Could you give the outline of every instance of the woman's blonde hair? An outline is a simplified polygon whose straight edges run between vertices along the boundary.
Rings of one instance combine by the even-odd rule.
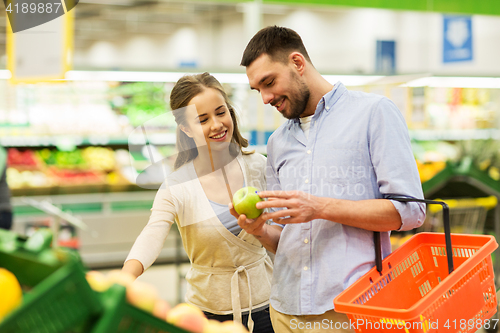
[[[219,81],[213,76],[206,72],[201,74],[184,76],[178,80],[171,92],[170,97],[170,107],[173,112],[174,117],[177,124],[176,136],[176,146],[178,154],[174,164],[174,170],[189,162],[198,156],[198,150],[193,139],[188,136],[181,130],[180,125],[187,126],[185,108],[192,99],[206,89],[211,88],[220,92],[224,99],[233,122],[234,129],[229,150],[232,156],[236,156],[240,151],[244,154],[252,154],[253,152],[245,152],[240,149],[248,147],[248,140],[243,137],[239,130],[235,111],[229,100],[227,95]]]

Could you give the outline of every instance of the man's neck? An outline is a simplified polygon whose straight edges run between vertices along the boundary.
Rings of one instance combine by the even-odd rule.
[[[317,106],[322,97],[326,94],[333,89],[333,85],[321,76],[318,72],[314,71],[308,78],[308,84],[310,92],[309,100],[304,113],[303,112],[302,116],[308,116],[314,114]]]

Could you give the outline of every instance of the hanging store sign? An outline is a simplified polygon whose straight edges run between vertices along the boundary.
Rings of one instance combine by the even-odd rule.
[[[16,83],[24,82],[32,83],[57,79],[63,79],[66,72],[71,69],[73,50],[74,11],[70,11],[77,5],[78,0],[4,0],[6,13],[8,18],[7,31],[7,67],[11,73],[11,82]]]
[[[443,63],[462,62],[473,61],[473,47],[472,22],[472,18],[469,16],[444,16],[443,23],[444,28],[443,39]]]
[[[386,74],[395,74],[396,70],[396,42],[393,40],[377,40],[376,45],[376,72]]]

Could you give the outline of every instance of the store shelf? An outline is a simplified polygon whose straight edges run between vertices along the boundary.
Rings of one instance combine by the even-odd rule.
[[[37,201],[48,201],[65,212],[69,212],[83,221],[88,226],[87,230],[75,230],[79,246],[78,250],[85,265],[91,268],[106,267],[121,267],[135,240],[148,221],[156,191],[142,191],[130,192],[59,195],[46,195],[29,197]],[[14,220],[13,231],[21,234],[25,234],[34,227],[48,227],[52,222],[48,215],[32,207],[20,197],[13,197],[12,202],[14,209]],[[155,263],[171,263],[188,262],[188,258],[182,248],[179,233],[175,224],[174,224]]]
[[[410,130],[409,132],[411,139],[418,141],[450,141],[473,140],[486,140],[491,139],[496,140],[500,140],[500,130],[496,129],[452,129],[450,130]]]
[[[5,136],[0,138],[0,145],[7,147],[47,147],[64,145],[65,146],[85,146],[134,145],[154,144],[157,145],[171,145],[175,144],[175,133],[158,133],[154,134],[150,134],[146,139],[143,135],[124,136],[120,137],[92,136],[86,137],[69,135],[59,136]]]
[[[58,206],[63,210],[69,210],[73,213],[77,214],[82,213],[109,212],[118,212],[132,210],[150,210],[156,191],[148,191],[138,188],[136,192],[98,193],[73,194],[69,195],[49,195],[31,196],[29,198],[37,201],[50,200],[51,203]],[[40,214],[40,211],[32,207],[22,199],[24,197],[13,197],[12,200],[15,215],[21,215]]]

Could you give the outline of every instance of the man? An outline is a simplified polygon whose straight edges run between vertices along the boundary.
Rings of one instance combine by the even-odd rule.
[[[267,190],[258,194],[269,200],[258,203],[256,207],[272,209],[255,220],[250,220],[232,210],[242,228],[257,237],[268,250],[276,253],[271,295],[271,319],[276,332],[350,332],[353,327],[347,325],[347,317],[334,311],[333,299],[374,266],[375,255],[373,231],[381,232],[382,256],[390,254],[390,230],[409,230],[422,224],[425,217],[425,205],[417,203],[402,203],[386,199],[390,195],[424,198],[404,119],[397,107],[388,99],[378,95],[349,91],[339,82],[333,86],[321,76],[313,66],[299,35],[291,29],[273,26],[262,29],[251,39],[244,52],[241,65],[245,66],[251,88],[260,92],[264,103],[273,105],[288,121],[275,131],[268,141]],[[344,323],[344,329],[335,330],[335,322]],[[281,224],[267,224],[267,219]]]

